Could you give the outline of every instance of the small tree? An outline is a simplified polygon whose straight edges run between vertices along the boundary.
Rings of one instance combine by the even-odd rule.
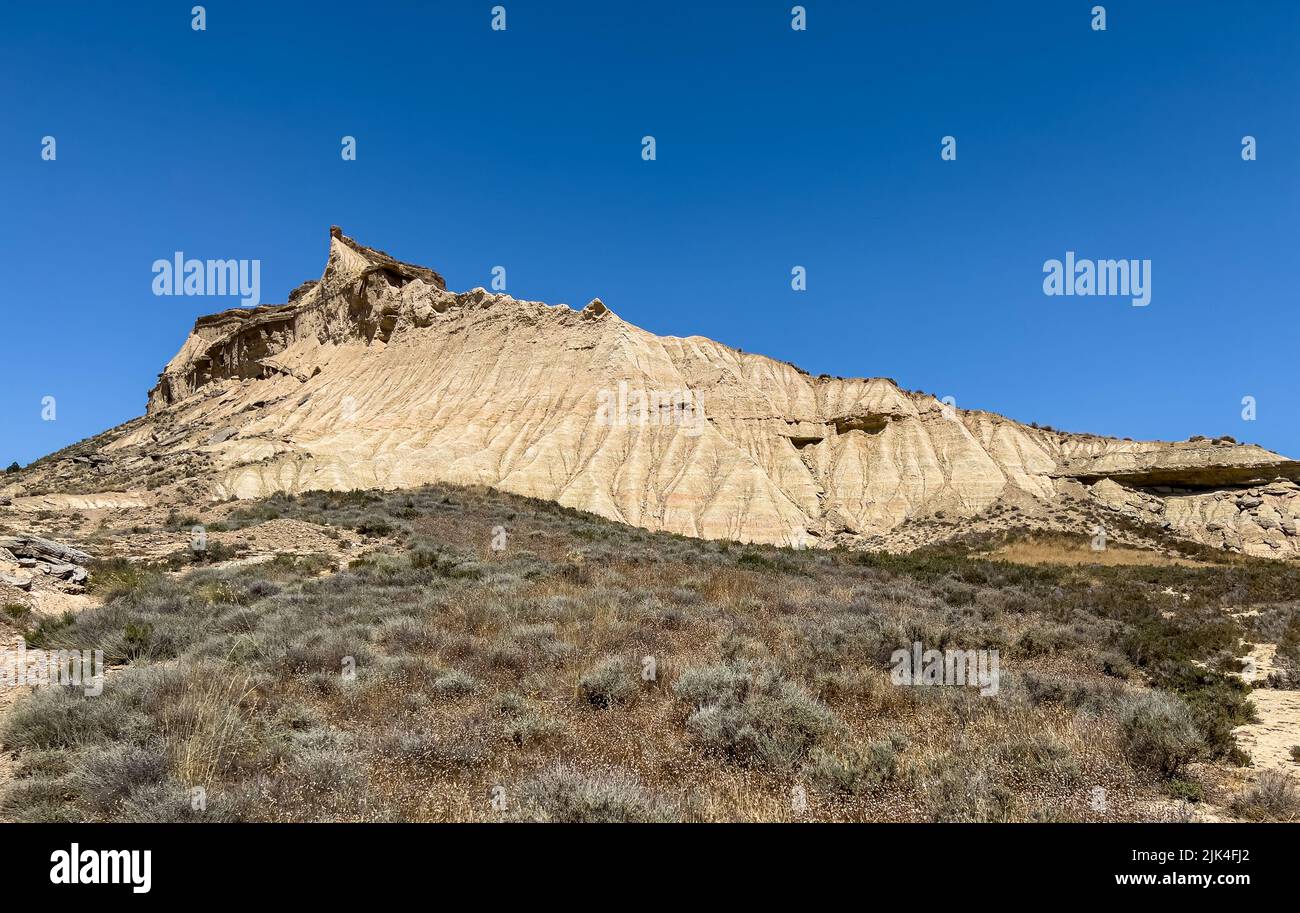
[[[7,473],[14,473],[20,471],[22,467],[15,461],[4,471]]]

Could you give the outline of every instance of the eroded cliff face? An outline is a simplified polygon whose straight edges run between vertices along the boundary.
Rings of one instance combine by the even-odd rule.
[[[150,393],[147,416],[110,435],[96,453],[127,468],[176,461],[186,472],[172,484],[204,487],[212,498],[257,497],[278,491],[413,486],[434,481],[484,485],[550,500],[634,525],[703,537],[797,545],[838,544],[905,548],[1014,513],[1016,521],[1082,530],[1121,514],[1218,547],[1266,555],[1297,555],[1300,465],[1259,448],[1223,443],[1135,442],[1037,429],[985,412],[955,409],[886,380],[813,377],[788,364],[701,338],[658,337],[621,320],[598,300],[578,311],[476,290],[452,294],[437,272],[395,260],[331,230],[328,263],[321,280],[297,288],[287,305],[230,311],[201,319]]]

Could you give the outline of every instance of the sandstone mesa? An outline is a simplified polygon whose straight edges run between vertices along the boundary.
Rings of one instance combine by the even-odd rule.
[[[1300,463],[1255,446],[1226,441],[1132,441],[1032,427],[989,412],[959,409],[885,379],[816,378],[783,361],[734,349],[703,337],[660,337],[627,323],[596,299],[579,311],[475,289],[454,294],[439,274],[355,242],[333,227],[324,275],[295,289],[284,305],[229,310],[201,318],[150,392],[146,415],[38,462],[0,491],[16,510],[135,507],[172,501],[260,497],[276,492],[410,487],[432,482],[480,485],[552,501],[646,529],[759,543],[905,549],[971,530],[1016,525],[1090,533],[1117,520],[1214,547],[1265,557],[1300,557]]]

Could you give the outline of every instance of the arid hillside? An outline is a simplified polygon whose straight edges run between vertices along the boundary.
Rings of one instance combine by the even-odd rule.
[[[853,379],[810,375],[789,364],[698,337],[658,337],[620,319],[598,299],[577,310],[477,290],[450,293],[440,275],[356,243],[334,228],[323,277],[297,288],[286,305],[230,310],[201,319],[149,393],[147,415],[43,460],[0,483],[12,512],[191,505],[284,492],[408,488],[435,482],[476,485],[548,500],[632,525],[702,538],[784,545],[903,550],[964,535],[1030,525],[1041,530],[1129,537],[1125,542],[1161,546],[1170,537],[1266,558],[1300,555],[1300,462],[1226,438],[1163,443],[1059,432],[948,404],[883,378]]]
[[[1088,538],[1011,531],[896,555],[840,549],[801,550],[710,541],[651,532],[491,489],[438,486],[387,492],[318,492],[212,505],[202,514],[102,512],[91,529],[70,514],[45,513],[40,531],[94,554],[82,583],[44,573],[31,591],[0,590],[0,635],[31,650],[103,650],[109,670],[98,697],[74,688],[0,689],[0,817],[10,820],[967,821],[1293,820],[1300,812],[1296,786],[1300,668],[1300,567],[1189,546],[1172,558],[1111,545],[1097,553]],[[72,612],[47,599],[57,585],[85,589]],[[915,677],[900,672],[916,656]]]

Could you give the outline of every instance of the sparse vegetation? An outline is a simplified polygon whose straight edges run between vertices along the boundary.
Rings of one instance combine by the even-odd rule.
[[[567,823],[671,822],[681,820],[681,814],[671,803],[649,791],[627,772],[617,770],[584,772],[561,763],[540,772],[523,786],[520,817],[528,820]]]
[[[579,682],[579,686],[587,702],[598,708],[607,708],[626,701],[637,690],[629,662],[619,657],[606,657],[590,671],[582,676]]]
[[[1134,763],[1146,767],[1167,778],[1177,777],[1204,749],[1204,739],[1185,703],[1175,696],[1161,693],[1145,693],[1128,698],[1120,714],[1120,722],[1125,750]]]
[[[1265,770],[1260,772],[1254,784],[1243,793],[1235,797],[1230,806],[1232,812],[1242,818],[1253,821],[1287,822],[1300,820],[1300,786],[1295,777],[1278,770]]]
[[[225,566],[230,550],[149,563],[116,559],[91,565],[91,591],[105,603],[76,616],[35,616],[7,604],[2,616],[35,647],[103,650],[112,670],[101,697],[43,689],[17,702],[0,735],[14,757],[14,777],[0,797],[0,817],[25,820],[772,820],[1085,820],[1141,817],[1141,803],[1111,803],[1104,815],[1089,805],[1089,791],[1203,802],[1195,761],[1241,759],[1231,730],[1249,718],[1248,690],[1234,675],[1244,634],[1277,643],[1280,669],[1300,650],[1300,567],[1198,554],[1186,562],[1119,566],[1015,563],[991,556],[1011,538],[959,541],[906,554],[792,550],[694,540],[622,526],[543,502],[482,490],[436,486],[401,492],[320,492],[271,498],[224,512],[220,524],[235,531],[275,518],[303,520],[369,539],[342,570],[337,556],[290,556]],[[904,687],[890,681],[891,655],[916,641],[931,649],[998,649],[1003,677],[996,696],[969,687]],[[1262,777],[1240,815],[1278,818],[1287,813],[1287,789]],[[506,549],[491,547],[496,527],[509,530]],[[188,796],[200,786],[207,811],[194,811]],[[194,517],[179,513],[165,525],[183,531]],[[794,785],[806,790],[806,809],[791,805]],[[492,803],[494,787],[504,789],[504,811]],[[1228,613],[1259,605],[1248,619]]]
[[[26,622],[31,614],[31,610],[29,606],[19,603],[6,603],[0,606],[0,611],[4,616],[13,621],[21,623]]]

